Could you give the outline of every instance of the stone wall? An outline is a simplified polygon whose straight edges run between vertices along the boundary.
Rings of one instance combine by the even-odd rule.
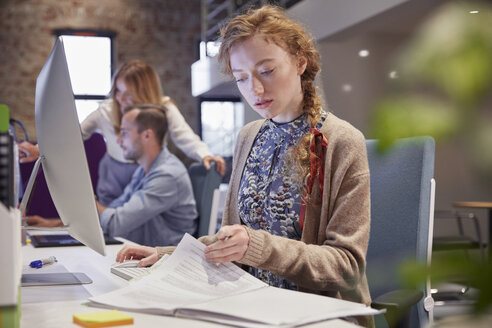
[[[0,0],[0,102],[8,105],[11,110],[11,116],[22,121],[26,126],[30,135],[35,139],[34,118],[34,98],[36,78],[49,54],[54,42],[54,29],[89,29],[108,30],[116,33],[115,42],[116,67],[129,60],[142,59],[155,67],[161,78],[164,93],[173,98],[192,128],[198,131],[197,103],[191,94],[190,66],[195,60],[195,44],[200,32],[200,0],[194,0],[30,0]]]

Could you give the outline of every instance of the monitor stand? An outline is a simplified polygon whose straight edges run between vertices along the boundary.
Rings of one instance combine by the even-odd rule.
[[[93,281],[83,273],[60,272],[58,273],[30,273],[22,274],[21,282],[21,286],[37,286],[77,284],[85,284],[90,283]],[[51,231],[67,231],[69,227],[68,225],[57,227],[32,227],[27,225],[27,210],[30,200],[33,188],[34,188],[38,171],[40,166],[46,157],[40,156],[37,160],[32,171],[30,178],[23,197],[19,207],[22,218],[22,244],[26,245],[26,230],[29,229]]]
[[[41,230],[54,231],[68,231],[69,225],[65,225],[58,227],[32,227],[27,225],[27,209],[30,202],[31,198],[32,191],[35,185],[38,172],[41,165],[45,160],[45,156],[40,156],[36,161],[32,171],[25,191],[21,202],[19,208],[22,218],[22,227],[23,231],[22,236],[22,244],[25,245],[26,243],[25,233],[25,229]]]

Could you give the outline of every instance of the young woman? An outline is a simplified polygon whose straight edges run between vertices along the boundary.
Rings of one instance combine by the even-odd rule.
[[[278,8],[267,6],[233,18],[221,32],[221,45],[219,57],[227,72],[233,76],[242,94],[252,108],[265,119],[248,124],[240,132],[234,154],[233,169],[221,228],[215,236],[202,237],[201,241],[206,244],[205,255],[210,262],[236,261],[247,266],[250,273],[273,286],[298,290],[370,304],[370,298],[365,272],[365,258],[369,239],[370,215],[369,173],[364,136],[348,123],[323,110],[314,85],[314,79],[319,70],[319,56],[309,36],[300,25],[289,18]],[[117,262],[130,257],[142,259],[140,266],[155,262],[163,254],[171,252],[172,248],[153,248],[126,246],[118,253]],[[371,325],[371,319],[358,318],[360,324]]]
[[[116,141],[120,127],[123,109],[127,106],[139,103],[161,104],[167,111],[168,128],[169,134],[174,143],[188,156],[198,161],[202,161],[208,169],[212,161],[217,163],[217,169],[223,175],[225,171],[225,161],[220,157],[213,157],[208,148],[192,130],[172,100],[162,94],[159,78],[153,67],[142,61],[136,60],[126,63],[115,75],[110,98],[102,102],[97,110],[90,114],[81,124],[83,138],[87,139],[98,129],[103,135],[106,142],[107,152],[100,162],[99,169],[99,176],[97,190],[98,199],[103,205],[107,205],[114,199],[121,195],[125,187],[130,181],[133,173],[138,165],[125,159],[122,150]],[[36,159],[39,155],[39,151],[28,143],[23,143],[18,146],[28,157],[20,160],[22,162]]]

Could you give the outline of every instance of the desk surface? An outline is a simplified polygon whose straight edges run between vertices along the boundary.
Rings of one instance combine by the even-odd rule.
[[[93,284],[69,286],[21,287],[22,306],[21,327],[36,327],[40,328],[49,327],[81,327],[72,323],[72,315],[76,313],[95,312],[102,310],[84,305],[88,297],[103,294],[127,285],[127,281],[115,275],[110,273],[110,268],[121,245],[106,245],[106,256],[102,256],[87,247],[83,246],[44,248],[35,248],[30,245],[26,245],[22,248],[24,272],[36,271],[37,273],[48,272],[59,272],[67,270],[71,272],[84,272],[93,280]],[[201,327],[206,328],[211,327],[225,327],[222,325],[194,320],[145,314],[133,312],[126,312],[134,318],[134,327]],[[32,269],[27,266],[32,261],[50,256],[56,256],[58,263],[39,269]],[[358,327],[343,320],[332,320],[307,326],[311,328],[332,327]]]
[[[492,202],[486,202],[468,201],[461,201],[457,202],[453,202],[453,206],[456,207],[460,207],[479,208],[492,208]]]

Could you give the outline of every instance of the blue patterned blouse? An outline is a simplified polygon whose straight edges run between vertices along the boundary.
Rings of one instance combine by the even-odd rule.
[[[238,197],[239,211],[241,221],[250,228],[257,230],[265,230],[271,234],[297,240],[301,240],[301,232],[299,224],[299,217],[302,192],[301,187],[286,174],[287,170],[285,162],[285,157],[290,147],[297,144],[300,139],[309,129],[309,123],[305,114],[290,122],[284,123],[276,123],[271,120],[265,120],[256,137],[245,166],[242,177]],[[250,273],[272,286],[289,289],[297,289],[296,285],[266,270],[250,267]],[[326,117],[326,112],[322,112],[320,123],[316,124],[319,130]]]

